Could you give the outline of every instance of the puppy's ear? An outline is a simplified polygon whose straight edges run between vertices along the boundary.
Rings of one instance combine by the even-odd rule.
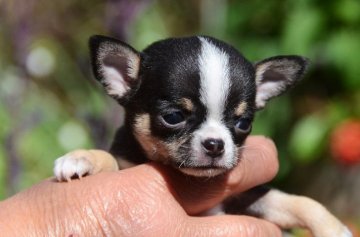
[[[94,74],[96,78],[104,87],[109,95],[120,101],[124,101],[125,97],[129,96],[137,86],[139,81],[140,55],[135,49],[125,43],[115,39],[103,36],[94,35],[89,40],[89,45],[91,53],[91,61]]]
[[[255,64],[257,93],[256,96],[256,105],[257,109],[262,109],[266,104],[268,100],[283,93],[301,79],[307,68],[308,64],[308,59],[298,56],[277,56],[266,59]]]

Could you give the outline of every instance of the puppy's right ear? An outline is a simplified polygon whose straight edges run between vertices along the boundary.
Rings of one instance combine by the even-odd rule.
[[[123,101],[137,86],[139,82],[140,54],[133,48],[125,43],[115,39],[103,36],[96,35],[89,38],[89,45],[91,53],[91,61],[94,74],[97,80],[102,84],[109,95],[119,101]]]

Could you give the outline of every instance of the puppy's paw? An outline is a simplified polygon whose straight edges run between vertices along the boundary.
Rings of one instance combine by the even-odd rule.
[[[337,225],[339,226],[328,226],[324,225],[320,231],[319,230],[317,234],[314,235],[317,237],[353,237],[353,236],[350,230],[345,226],[341,224]]]
[[[346,227],[344,225],[344,230],[342,232],[339,236],[342,237],[353,237],[353,235],[350,230]]]
[[[84,176],[94,174],[95,166],[92,161],[92,155],[89,151],[85,150],[76,150],[65,155],[55,160],[54,173],[55,176],[58,181],[69,181],[75,178],[80,178]]]

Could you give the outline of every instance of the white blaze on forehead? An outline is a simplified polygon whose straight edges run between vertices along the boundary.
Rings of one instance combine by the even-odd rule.
[[[194,132],[194,137],[192,140],[191,145],[193,152],[193,161],[199,165],[209,165],[213,161],[206,154],[203,148],[202,142],[210,138],[220,139],[224,141],[224,153],[221,159],[216,160],[216,164],[224,168],[231,168],[236,162],[235,145],[232,139],[231,133],[224,123],[223,118],[226,102],[231,84],[229,73],[229,56],[223,51],[217,47],[204,37],[199,37],[201,44],[201,52],[199,58],[200,82],[200,99],[207,109],[207,116],[204,122],[198,130]]]
[[[200,95],[201,100],[208,110],[208,116],[213,119],[217,120],[221,120],[230,86],[229,69],[229,56],[223,51],[214,45],[205,38],[199,37],[201,44],[201,53],[199,58],[200,80],[200,89],[201,87]]]

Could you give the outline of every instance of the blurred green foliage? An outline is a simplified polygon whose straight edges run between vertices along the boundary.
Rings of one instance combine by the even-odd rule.
[[[115,129],[121,121],[122,110],[106,95],[92,79],[88,61],[87,38],[93,34],[105,34],[125,40],[139,50],[152,42],[166,37],[196,34],[207,34],[231,43],[253,61],[280,54],[300,54],[311,59],[312,65],[305,80],[290,93],[273,101],[264,111],[259,112],[254,127],[254,133],[272,137],[278,145],[281,164],[278,182],[282,182],[296,166],[317,162],[331,162],[329,150],[329,137],[333,129],[343,120],[360,117],[360,2],[356,0],[328,1],[322,0],[284,0],[223,1],[219,0],[155,1],[146,0],[130,1],[56,1],[35,0],[27,1],[0,1],[0,137],[3,144],[0,148],[0,199],[52,175],[52,168],[54,159],[73,149],[94,147],[107,149]]]

